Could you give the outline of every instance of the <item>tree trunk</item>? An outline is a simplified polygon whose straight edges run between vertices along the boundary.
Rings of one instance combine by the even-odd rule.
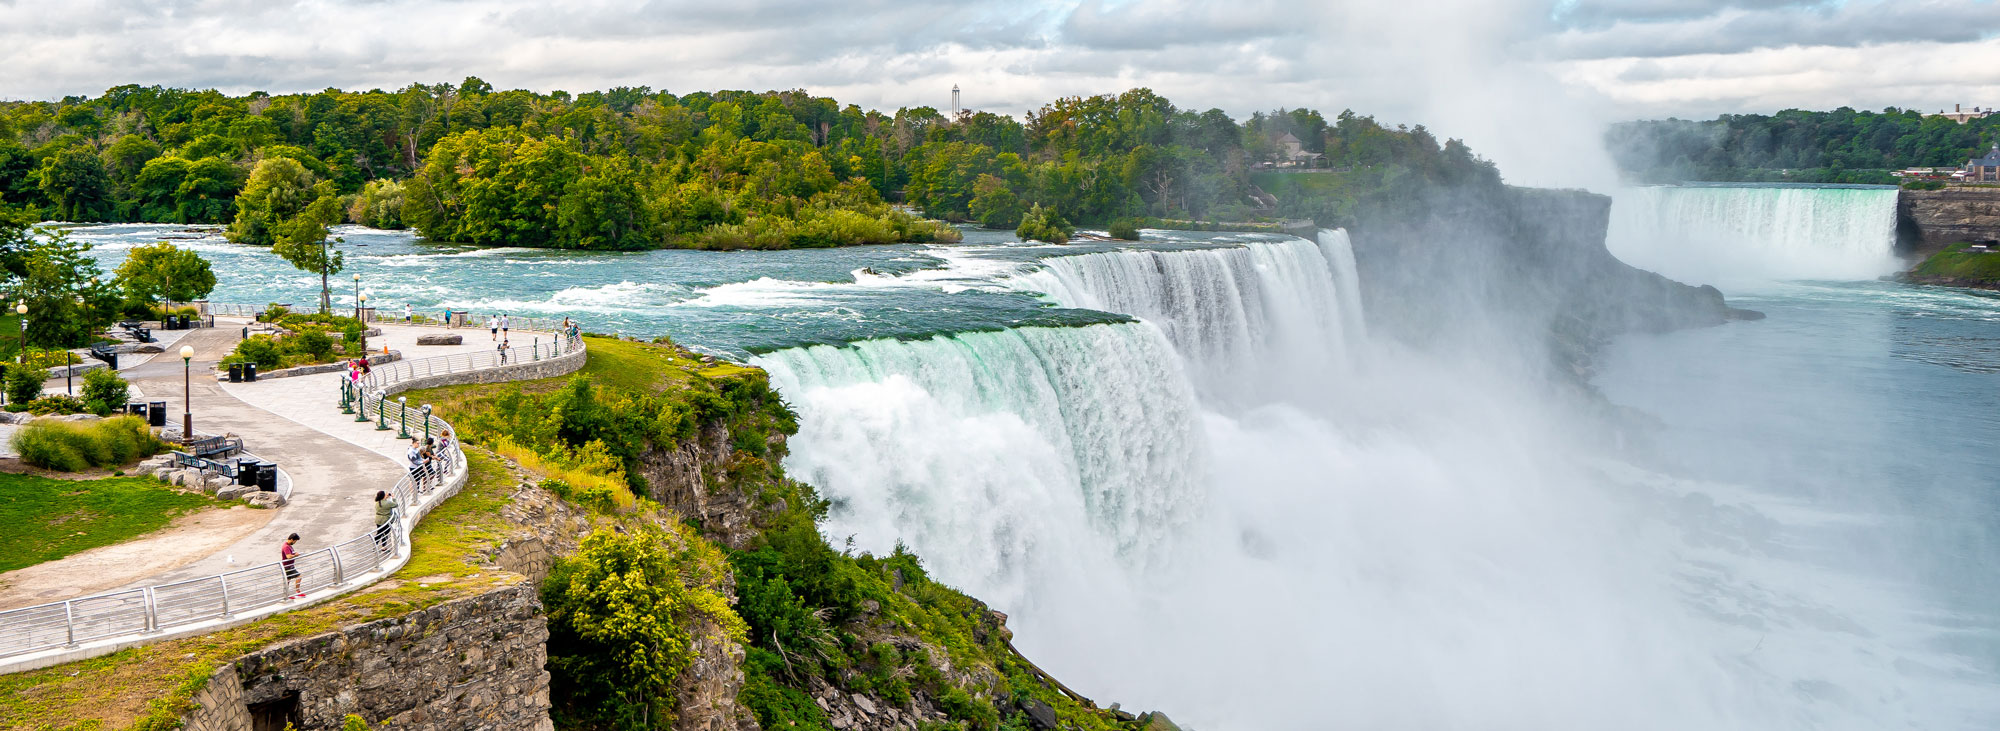
[[[322,291],[320,300],[321,308],[321,314],[330,314],[330,302],[329,275],[324,265],[322,268]]]

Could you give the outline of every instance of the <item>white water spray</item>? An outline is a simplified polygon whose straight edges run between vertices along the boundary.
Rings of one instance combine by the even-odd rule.
[[[1899,265],[1894,253],[1897,195],[1894,188],[1835,188],[1707,186],[1659,187],[1632,188],[1615,194],[1608,247],[1625,262],[1686,282],[1737,288],[1781,280],[1868,280],[1895,272]]]

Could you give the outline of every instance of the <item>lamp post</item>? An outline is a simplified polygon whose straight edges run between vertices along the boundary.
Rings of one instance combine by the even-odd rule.
[[[25,302],[17,302],[15,309],[16,313],[20,316],[20,348],[17,357],[19,363],[25,364],[25,356],[26,352],[25,337],[27,326],[26,316],[28,308]]]
[[[399,396],[399,438],[404,439],[412,438],[407,429],[407,397]]]
[[[430,417],[432,410],[432,406],[428,404],[424,404],[421,408],[421,413],[424,426],[425,441],[428,445],[431,441],[431,428]]]
[[[364,322],[361,322],[361,311],[365,304],[368,298],[365,293],[360,293],[358,289],[358,282],[359,274],[356,275],[357,285],[357,304],[355,317],[361,330],[361,335],[360,348],[363,359],[367,358],[368,351],[366,341],[366,326]]]
[[[190,345],[184,345],[179,351],[184,363],[184,413],[182,438],[183,444],[193,440],[191,409],[191,360],[194,350]]]

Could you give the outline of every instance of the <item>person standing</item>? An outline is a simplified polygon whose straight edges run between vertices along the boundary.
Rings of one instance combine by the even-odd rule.
[[[490,333],[490,339],[496,341],[499,339],[499,317],[489,316],[488,325]]]
[[[507,361],[508,350],[510,346],[508,342],[502,339],[497,349],[499,356],[499,362],[501,365],[505,365]]]
[[[500,333],[503,340],[507,338],[510,322],[509,316],[505,313],[502,313],[499,318]]]
[[[413,318],[414,314],[412,306],[408,303],[405,303],[404,308],[404,322],[411,323],[415,322]]]
[[[300,540],[300,534],[292,533],[284,542],[280,550],[281,564],[292,594],[286,597],[286,601],[304,598],[305,594],[302,589],[302,576],[295,564],[297,553],[295,546],[296,542]]]
[[[413,486],[420,492],[424,491],[424,457],[418,439],[413,437],[406,451],[406,460],[409,466],[408,471],[409,478]]]
[[[375,500],[375,522],[376,526],[375,535],[378,548],[386,555],[391,553],[391,537],[393,529],[391,524],[396,511],[399,506],[396,500],[385,491],[378,490]]]

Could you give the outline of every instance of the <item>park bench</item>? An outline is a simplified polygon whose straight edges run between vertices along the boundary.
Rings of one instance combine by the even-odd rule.
[[[242,449],[242,440],[236,437],[220,436],[210,436],[186,442],[183,447],[195,456],[205,458],[215,456],[224,456]]]
[[[173,451],[177,466],[185,468],[194,469],[207,473],[213,471],[234,481],[238,476],[238,468],[234,463],[218,460],[213,460],[185,452]]]

